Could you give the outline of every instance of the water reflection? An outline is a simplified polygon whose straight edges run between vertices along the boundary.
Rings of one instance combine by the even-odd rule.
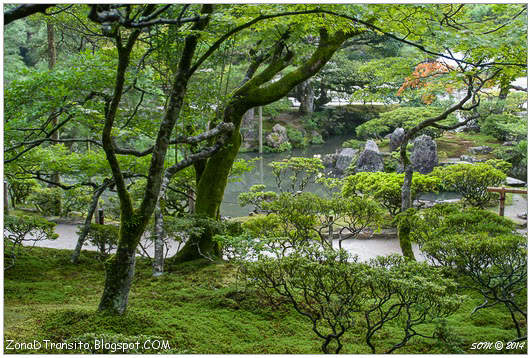
[[[258,153],[240,153],[237,159],[244,159],[248,160],[257,158],[254,169],[250,172],[246,173],[236,182],[229,182],[226,188],[223,201],[221,207],[221,215],[230,217],[245,216],[253,209],[250,206],[242,207],[238,204],[238,195],[242,192],[248,191],[251,186],[261,184],[266,185],[267,190],[276,191],[276,184],[272,172],[272,168],[268,165],[274,161],[278,161],[292,156],[301,157],[312,157],[317,154],[322,155],[332,153],[341,148],[343,142],[354,137],[353,135],[343,135],[330,138],[323,145],[312,145],[305,148],[279,153],[263,153],[261,157]],[[314,185],[310,185],[307,190],[321,195],[325,195],[320,186]]]

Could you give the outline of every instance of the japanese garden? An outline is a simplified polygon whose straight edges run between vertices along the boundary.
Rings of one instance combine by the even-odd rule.
[[[448,354],[527,354],[527,133],[527,4],[324,4],[4,4],[3,215],[4,353],[231,354]]]

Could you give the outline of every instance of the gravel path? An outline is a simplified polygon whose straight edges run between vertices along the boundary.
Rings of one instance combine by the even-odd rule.
[[[375,239],[355,239],[343,241],[342,247],[351,253],[359,256],[359,259],[363,261],[382,255],[401,254],[399,242],[397,238],[379,238]],[[57,224],[55,230],[58,235],[59,233],[59,238],[55,240],[48,240],[37,242],[35,246],[74,250],[77,242],[77,237],[78,225],[66,224]],[[527,198],[521,195],[515,194],[511,205],[506,207],[505,212],[506,216],[519,223],[524,223],[525,221],[517,218],[517,215],[528,211]],[[413,243],[413,249],[415,256],[419,261],[425,259],[420,252],[417,245]],[[178,248],[175,245],[169,249],[168,258],[176,253]],[[96,251],[96,247],[86,243],[82,249],[86,250]],[[518,231],[526,236],[527,233],[527,227]],[[151,257],[153,254],[153,247],[148,247],[147,250]],[[491,209],[497,212],[497,208]],[[337,248],[337,241],[335,245]]]

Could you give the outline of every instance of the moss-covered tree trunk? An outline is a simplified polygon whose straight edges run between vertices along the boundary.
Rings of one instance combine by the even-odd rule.
[[[275,76],[282,70],[287,67],[292,59],[293,55],[290,51],[284,52],[285,48],[284,43],[278,43],[273,50],[270,63],[263,71],[255,75],[254,73],[232,94],[231,99],[225,108],[223,120],[234,125],[235,130],[223,149],[208,159],[197,183],[196,213],[215,219],[219,218],[219,212],[230,170],[237,155],[241,144],[241,137],[239,130],[243,116],[248,109],[269,104],[286,96],[294,87],[303,82],[318,72],[338,49],[346,39],[357,34],[353,32],[346,34],[342,32],[338,32],[330,36],[326,31],[322,30],[319,45],[310,58],[296,69],[290,72],[277,81],[267,84]],[[174,258],[173,262],[182,262],[207,257],[219,257],[220,249],[207,232],[200,237],[187,241],[184,247]],[[251,64],[250,68],[259,68]]]
[[[118,247],[116,253],[109,258],[105,263],[105,272],[106,276],[104,289],[99,306],[99,310],[114,314],[123,314],[127,307],[128,299],[131,286],[134,275],[135,263],[136,249],[148,221],[134,214],[127,218],[121,217],[120,233]]]
[[[163,229],[164,221],[163,214],[161,208],[161,195],[155,209],[154,216],[154,229],[153,236],[154,253],[152,267],[152,274],[156,277],[162,275],[164,272],[164,228]]]
[[[118,51],[118,65],[113,95],[106,105],[104,126],[102,136],[102,143],[113,177],[120,202],[120,232],[116,253],[105,262],[105,282],[104,291],[99,306],[99,311],[107,312],[113,314],[123,314],[127,308],[128,297],[134,273],[136,248],[154,210],[158,201],[163,179],[164,163],[172,132],[181,109],[189,79],[193,72],[190,70],[200,35],[200,31],[204,30],[209,21],[213,9],[212,5],[206,4],[201,7],[201,14],[206,15],[195,23],[191,28],[192,32],[186,37],[173,82],[167,109],[161,121],[151,155],[151,160],[147,176],[147,180],[142,201],[138,209],[134,209],[116,154],[124,154],[113,144],[112,133],[113,125],[124,90],[125,77],[133,47],[142,31],[137,29],[130,32],[124,44],[119,28],[113,35]],[[142,16],[148,16],[154,9],[154,5],[147,5]],[[185,161],[180,165],[175,165],[175,171],[193,163]]]
[[[90,225],[94,214],[98,205],[98,202],[101,195],[105,190],[113,181],[108,180],[104,180],[104,183],[93,192],[91,201],[84,224],[79,235],[77,243],[71,257],[71,263],[77,264],[79,259],[80,253],[85,241],[87,235],[90,229]]]

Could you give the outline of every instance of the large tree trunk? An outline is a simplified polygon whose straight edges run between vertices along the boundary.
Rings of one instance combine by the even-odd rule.
[[[119,243],[116,253],[109,258],[105,263],[105,272],[106,276],[104,289],[99,306],[99,311],[104,311],[111,314],[123,314],[127,308],[128,298],[132,282],[134,276],[136,248],[147,224],[147,220],[141,218],[134,214],[127,218],[122,215],[121,219]]]
[[[239,130],[239,125],[246,110],[241,110],[230,115],[226,115],[225,120],[234,124],[235,128],[225,146],[217,153],[208,160],[197,185],[197,190],[195,208],[195,214],[215,219],[219,219],[219,211],[227,183],[230,170],[239,150],[241,142],[241,136]],[[208,230],[198,237],[191,237],[184,246],[174,258],[172,262],[182,262],[189,261],[201,258],[217,258],[220,254],[220,249],[209,234]]]
[[[286,75],[279,80],[265,86],[275,75],[288,66],[292,57],[293,53],[282,54],[276,50],[284,48],[280,45],[275,51],[271,64],[259,74],[251,78],[237,90],[227,105],[224,114],[224,121],[234,125],[234,131],[225,146],[217,153],[209,158],[197,184],[196,213],[214,219],[218,219],[220,207],[231,168],[240,148],[241,138],[239,131],[243,115],[248,109],[269,104],[285,96],[296,86],[311,77],[321,69],[347,38],[356,34],[338,32],[331,36],[322,30],[320,44],[312,56],[299,67]],[[196,239],[188,240],[181,251],[172,259],[174,263],[184,262],[204,257],[213,258],[219,258],[220,249],[206,229],[204,234]]]
[[[301,96],[301,103],[299,109],[299,113],[304,114],[309,114],[314,112],[314,103],[315,97],[313,89],[310,83],[310,80],[307,80],[300,84]]]

